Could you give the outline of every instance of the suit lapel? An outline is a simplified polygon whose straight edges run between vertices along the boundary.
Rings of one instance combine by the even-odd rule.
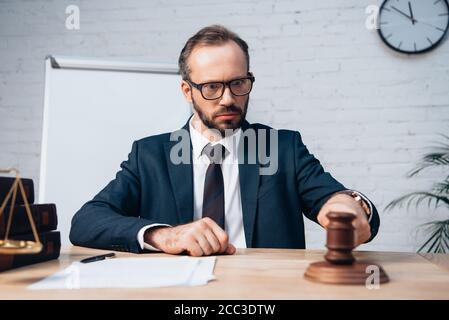
[[[259,182],[259,160],[256,153],[255,155],[256,163],[251,164],[244,160],[251,158],[249,154],[251,152],[255,152],[256,148],[249,149],[245,147],[244,154],[244,159],[239,159],[239,175],[241,194],[244,229],[245,233],[246,244],[249,248],[253,246],[253,240],[254,230],[257,208],[257,201]],[[250,127],[246,120],[242,126],[242,133]],[[243,143],[243,133],[239,143]]]
[[[189,156],[190,160],[188,163],[174,164],[170,158],[170,154],[172,147],[179,143],[178,141],[169,141],[164,144],[166,161],[171,184],[178,212],[179,222],[181,224],[189,223],[193,221],[193,177],[192,154],[192,147],[189,134]],[[186,130],[189,132],[189,127],[188,123],[180,130]]]

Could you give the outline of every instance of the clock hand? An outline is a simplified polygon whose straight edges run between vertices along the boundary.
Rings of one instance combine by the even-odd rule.
[[[418,21],[419,20],[415,20],[417,23],[421,23],[428,26],[432,27],[436,29],[444,32],[444,29],[438,27],[430,23],[420,20]]]
[[[402,11],[398,9],[394,6],[391,6],[391,8],[395,10],[399,13],[403,15],[409,19],[413,21],[412,17],[411,17]]]
[[[413,26],[414,25],[416,21],[413,14],[411,3],[412,2],[408,1],[409,10],[412,21]]]

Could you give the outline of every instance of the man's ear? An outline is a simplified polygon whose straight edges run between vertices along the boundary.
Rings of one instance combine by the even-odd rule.
[[[191,104],[193,103],[191,94],[192,94],[191,86],[184,80],[182,80],[181,85],[181,90],[187,102]]]

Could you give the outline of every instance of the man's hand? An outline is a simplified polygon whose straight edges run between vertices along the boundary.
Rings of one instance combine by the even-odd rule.
[[[211,218],[204,218],[188,224],[171,227],[157,227],[146,230],[144,237],[144,241],[154,247],[166,253],[173,254],[179,254],[185,252],[192,256],[200,257],[198,256],[217,254],[234,254],[236,249],[232,244],[228,243],[229,239],[227,234]]]
[[[328,228],[329,220],[326,215],[331,212],[345,212],[354,214],[356,217],[353,222],[353,225],[355,229],[355,246],[362,244],[370,238],[371,234],[371,229],[369,224],[365,213],[363,209],[358,202],[349,195],[342,194],[338,194],[331,197],[322,207],[318,215],[317,220],[324,228]]]

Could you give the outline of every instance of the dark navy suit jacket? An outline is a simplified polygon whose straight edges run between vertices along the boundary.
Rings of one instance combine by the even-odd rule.
[[[138,231],[144,226],[155,223],[161,223],[173,225],[184,224],[193,221],[193,168],[192,163],[174,165],[170,159],[170,150],[179,141],[170,141],[170,132],[159,135],[151,136],[134,142],[128,160],[121,163],[121,169],[113,180],[91,200],[86,203],[73,217],[70,234],[70,241],[75,245],[121,251],[142,252],[137,239]],[[278,171],[272,175],[260,175],[259,171],[262,165],[259,161],[255,163],[239,163],[239,175],[245,237],[247,246],[259,248],[305,248],[305,241],[303,215],[316,222],[319,210],[331,195],[346,188],[325,171],[318,160],[311,154],[303,143],[299,132],[287,130],[278,130]],[[372,239],[377,233],[379,225],[379,217],[375,206],[371,222]],[[274,130],[267,126],[259,124],[250,124],[245,121],[241,130]],[[245,149],[245,158],[252,151]],[[187,122],[183,130],[190,129]]]

